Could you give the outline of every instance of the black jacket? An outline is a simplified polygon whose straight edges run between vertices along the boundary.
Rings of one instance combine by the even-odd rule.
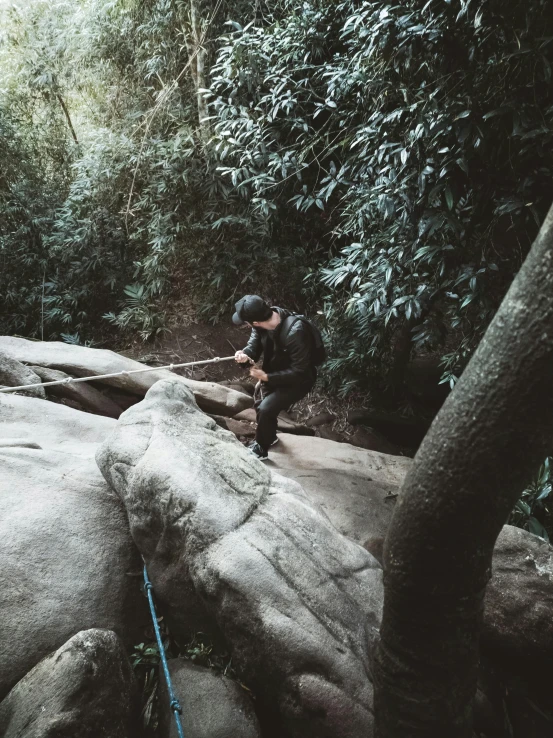
[[[262,367],[268,376],[267,386],[272,388],[314,383],[316,376],[316,369],[312,359],[313,345],[313,338],[309,329],[302,320],[296,320],[282,341],[280,335],[284,321],[292,313],[280,308],[272,308],[281,315],[281,322],[274,331],[268,331],[264,329],[254,327],[244,351],[253,361],[258,361],[262,353],[264,357]]]

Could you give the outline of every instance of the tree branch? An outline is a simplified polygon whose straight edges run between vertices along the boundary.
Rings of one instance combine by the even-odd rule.
[[[56,96],[63,110],[74,141],[76,145],[80,145],[76,135],[67,107],[60,93],[56,93]]]

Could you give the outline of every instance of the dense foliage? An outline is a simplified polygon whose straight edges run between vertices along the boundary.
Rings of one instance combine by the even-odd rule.
[[[249,199],[252,214],[273,217],[273,230],[290,219],[290,207],[323,239],[328,257],[312,270],[325,287],[325,310],[334,340],[333,367],[359,377],[367,368],[367,357],[374,357],[378,372],[390,356],[398,328],[408,326],[418,350],[443,352],[450,378],[480,337],[531,243],[552,195],[553,92],[551,77],[553,19],[545,2],[383,2],[285,2],[283,16],[267,26],[238,28],[228,35],[214,71],[213,88],[222,171]]]
[[[444,357],[444,378],[452,382],[485,328],[525,254],[552,195],[553,21],[545,0],[527,2],[406,0],[394,5],[382,1],[282,0],[278,3],[189,0],[84,0],[75,4],[42,0],[12,9],[3,19],[0,148],[6,173],[0,180],[0,295],[3,332],[91,339],[110,322],[150,337],[163,328],[167,300],[179,290],[193,291],[211,319],[225,312],[237,294],[252,290],[324,314],[331,348],[329,371],[344,391],[368,375],[402,385],[404,364],[415,351]]]
[[[52,228],[56,207],[67,188],[70,177],[70,144],[65,135],[65,122],[60,114],[61,85],[57,75],[59,50],[45,27],[37,21],[34,29],[29,28],[19,13],[13,9],[10,26],[12,35],[4,37],[0,66],[4,72],[0,88],[0,311],[3,330],[41,335],[42,294],[49,292],[47,265],[49,261],[47,237]],[[46,75],[42,61],[49,58],[50,73]]]

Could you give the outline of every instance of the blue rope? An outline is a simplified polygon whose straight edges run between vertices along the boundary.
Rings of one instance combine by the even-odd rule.
[[[158,647],[169,695],[170,706],[174,714],[179,738],[185,738],[180,717],[182,710],[179,701],[174,692],[160,631],[157,618],[153,596],[153,586],[148,577],[146,566],[144,566],[144,584],[148,599]]]

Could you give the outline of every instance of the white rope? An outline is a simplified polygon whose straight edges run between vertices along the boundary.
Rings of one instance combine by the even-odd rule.
[[[215,363],[225,361],[235,360],[235,355],[227,357],[210,359],[185,363],[171,364],[159,367],[148,367],[132,370],[125,370],[113,373],[77,378],[69,377],[59,380],[13,387],[4,387],[0,388],[0,393],[14,392],[26,389],[81,382],[100,380],[110,378],[166,369],[172,371],[177,368],[194,366]]]

